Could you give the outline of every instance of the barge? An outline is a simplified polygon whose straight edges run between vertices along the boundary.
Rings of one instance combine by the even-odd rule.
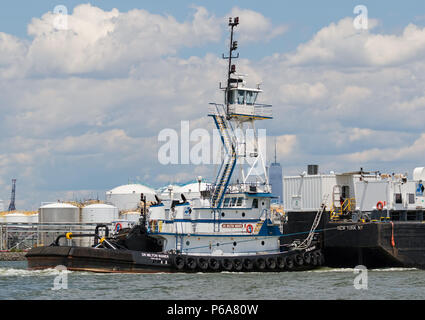
[[[288,237],[281,238],[283,243],[290,243],[301,240],[305,237],[304,233],[315,218],[317,208],[322,204],[322,198],[327,197],[325,211],[316,230],[321,236],[321,244],[327,267],[352,267],[363,265],[369,268],[392,267],[406,267],[425,268],[425,198],[424,193],[425,167],[414,168],[411,179],[405,174],[387,174],[379,172],[367,172],[362,169],[358,171],[343,173],[319,173],[317,165],[310,165],[306,171],[297,176],[287,176],[283,179],[286,216],[287,222],[284,229]]]

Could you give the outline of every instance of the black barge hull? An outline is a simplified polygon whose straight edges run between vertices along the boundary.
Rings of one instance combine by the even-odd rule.
[[[128,250],[122,250],[102,249],[87,247],[50,246],[33,248],[27,253],[28,269],[33,270],[48,269],[63,266],[72,271],[83,271],[115,273],[136,273],[209,272],[231,271],[242,272],[271,272],[307,270],[317,268],[325,262],[320,250],[312,247],[307,250],[292,252],[284,252],[277,254],[269,254],[239,257],[228,257],[224,256],[218,257],[146,252]]]
[[[331,267],[354,267],[358,265],[363,265],[369,268],[396,267],[411,267],[425,269],[425,221],[387,221],[359,222],[329,221],[329,213],[324,213],[318,229],[321,236],[321,246],[325,259],[325,265]],[[285,227],[285,233],[291,236],[282,238],[282,242],[288,242],[298,239],[303,239],[307,235],[302,232],[308,230],[317,212],[288,212],[288,223]]]

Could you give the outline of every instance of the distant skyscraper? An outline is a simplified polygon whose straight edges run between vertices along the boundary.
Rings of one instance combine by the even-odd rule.
[[[276,142],[275,145],[275,156],[274,163],[272,163],[269,169],[269,181],[271,185],[272,190],[272,194],[278,198],[273,201],[278,203],[281,204],[283,203],[283,178],[282,169],[280,165],[280,163],[277,163],[276,158]]]

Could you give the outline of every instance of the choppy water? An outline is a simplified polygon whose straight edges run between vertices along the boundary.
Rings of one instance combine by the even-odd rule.
[[[425,299],[425,270],[398,268],[368,270],[367,289],[355,289],[354,280],[359,274],[355,274],[353,269],[342,269],[322,268],[318,270],[303,272],[263,273],[248,273],[186,274],[182,273],[174,274],[99,274],[87,272],[66,272],[68,289],[52,290],[55,280],[61,272],[56,270],[30,271],[26,270],[26,261],[20,261],[16,262],[0,262],[0,300],[11,299],[90,299],[97,300],[102,299],[134,299],[152,300],[175,299],[196,300],[200,299],[215,300],[250,300],[277,299],[281,300],[308,299],[320,300],[353,299],[397,299],[404,300]]]

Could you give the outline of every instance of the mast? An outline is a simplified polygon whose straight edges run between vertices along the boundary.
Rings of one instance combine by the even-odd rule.
[[[250,160],[253,159],[252,163],[240,164],[242,183],[235,186],[242,192],[247,190],[250,176],[257,176],[260,181],[264,186],[263,191],[269,190],[268,178],[263,157],[259,151],[258,137],[255,128],[254,122],[257,120],[272,119],[271,110],[271,105],[258,104],[256,101],[258,94],[263,91],[259,88],[249,88],[245,86],[244,75],[236,74],[236,68],[231,59],[239,58],[239,54],[233,54],[238,47],[238,42],[233,38],[234,29],[239,23],[239,17],[234,18],[229,18],[230,34],[229,53],[227,57],[223,54],[223,59],[228,59],[227,80],[227,87],[222,87],[220,82],[220,89],[224,91],[224,98],[225,100],[223,104],[211,103],[209,110],[209,116],[213,117],[216,126],[219,131],[224,148],[226,152],[215,181],[211,198],[211,206],[218,209],[220,208],[231,181],[238,159],[242,157]],[[248,131],[244,132],[245,128],[253,131],[253,144],[254,150],[248,156],[246,152],[247,138]],[[245,150],[241,152],[240,146],[244,146]],[[245,174],[244,166],[248,167]],[[264,174],[264,179],[260,178]]]
[[[233,37],[234,29],[239,23],[239,17],[235,17],[233,20],[230,16],[229,21],[229,25],[231,28],[230,39],[229,52],[229,56],[225,57],[223,53],[223,59],[228,59],[228,66],[227,83],[227,87],[225,88],[226,100],[226,111],[228,120],[230,118],[229,111],[229,101],[228,96],[232,81],[231,76],[232,73],[235,73],[236,69],[235,70],[235,65],[232,65],[232,59],[235,59],[239,57],[239,52],[236,56],[232,56],[232,52],[236,50],[237,48],[237,41],[233,41]]]

